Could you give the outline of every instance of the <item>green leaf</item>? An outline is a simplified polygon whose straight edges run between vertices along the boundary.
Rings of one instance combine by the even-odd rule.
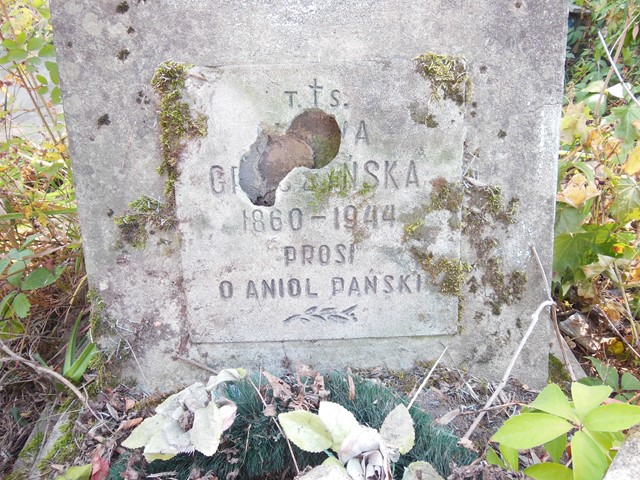
[[[331,449],[338,452],[343,441],[353,430],[360,426],[354,415],[342,406],[334,402],[322,401],[319,406],[318,415],[320,419],[332,436],[332,444]]]
[[[46,61],[45,66],[49,73],[51,80],[55,85],[59,85],[59,78],[58,67],[56,62]]]
[[[609,386],[587,386],[574,381],[571,387],[572,396],[574,404],[580,419],[584,421],[586,415],[600,405],[611,394],[612,390]]]
[[[7,272],[7,282],[11,285],[17,288],[22,280],[23,276],[25,270],[27,265],[25,261],[17,261],[10,266]]]
[[[519,471],[519,463],[518,450],[510,447],[502,443],[499,445],[499,449],[504,460],[509,469],[513,471]]]
[[[640,406],[612,403],[614,404],[603,405],[596,408],[587,415],[584,420],[584,426],[590,430],[600,432],[614,432],[624,430],[632,427],[640,422]]]
[[[40,49],[38,55],[40,57],[55,57],[55,49],[53,44],[47,44]]]
[[[4,259],[0,259],[0,277],[4,271],[9,264],[10,263],[10,259],[6,258]]]
[[[45,268],[38,268],[33,271],[23,280],[22,287],[23,290],[32,290],[44,287],[52,284],[56,282],[64,270],[56,272],[52,272]]]
[[[594,367],[603,384],[609,385],[616,391],[618,387],[618,374],[615,368],[609,366],[605,364],[596,357],[589,356],[588,358]],[[616,380],[615,382],[611,381],[615,378]],[[611,374],[615,371],[615,375]]]
[[[0,339],[7,340],[13,340],[20,336],[24,333],[24,327],[20,320],[16,318],[11,318],[7,320],[0,321]]]
[[[279,414],[278,419],[287,437],[297,446],[301,449],[308,452],[317,453],[325,450],[331,447],[332,443],[332,439],[331,435],[318,416],[310,412],[304,411],[293,411]]]
[[[567,436],[568,435],[564,434],[551,441],[544,444],[544,449],[548,452],[552,459],[554,463],[559,463],[565,450],[567,446]]]
[[[633,375],[629,372],[625,372],[622,376],[621,382],[621,386],[623,390],[640,390],[640,381]]]
[[[57,86],[52,89],[51,94],[51,99],[54,104],[60,104],[62,99],[61,98],[61,92],[60,88]]]
[[[544,444],[571,430],[573,427],[570,423],[563,419],[554,415],[543,413],[525,413],[508,419],[492,438],[495,441],[517,449],[527,449]]]
[[[620,177],[614,182],[613,189],[616,196],[610,207],[609,212],[618,222],[627,223],[630,221],[640,219],[640,187],[634,179],[629,177]]]
[[[554,463],[540,463],[527,468],[522,472],[535,480],[574,480],[573,471],[567,467]]]
[[[69,468],[61,475],[57,476],[54,480],[89,480],[91,476],[92,470],[92,464],[77,466],[73,466]]]
[[[585,213],[563,202],[557,202],[556,205],[555,234],[558,235],[564,233],[576,233],[581,231],[581,226],[589,212]]]
[[[35,74],[36,78],[42,85],[47,85],[48,83],[48,79],[44,76],[39,74]]]
[[[611,114],[605,119],[610,122],[619,122],[614,132],[616,136],[622,139],[625,145],[631,144],[638,136],[638,131],[634,124],[636,121],[640,120],[640,107],[639,107],[631,102],[624,106],[611,108]]]
[[[12,61],[19,62],[27,58],[28,57],[28,53],[25,49],[17,48],[15,49],[9,49],[7,55],[8,55],[8,59]]]
[[[601,480],[609,466],[609,461],[605,455],[595,442],[587,436],[585,432],[579,430],[574,434],[571,445],[574,478],[582,480]]]
[[[537,397],[530,405],[532,408],[564,418],[564,419],[577,422],[579,419],[577,418],[575,410],[571,407],[567,398],[560,388],[560,387],[555,384],[549,384],[543,389]]]
[[[43,47],[46,41],[43,37],[32,37],[27,43],[27,50],[31,51],[38,50]]]
[[[505,464],[502,460],[497,454],[493,448],[489,447],[489,448],[486,455],[486,460],[489,464],[498,466],[504,469],[506,469],[507,468]]]
[[[20,48],[22,46],[15,41],[16,40],[10,39],[6,39],[2,41],[1,45],[7,50],[12,49]]]
[[[12,309],[16,316],[20,318],[25,318],[28,316],[31,305],[30,301],[28,299],[24,293],[18,293],[13,299],[11,303],[10,309]]]

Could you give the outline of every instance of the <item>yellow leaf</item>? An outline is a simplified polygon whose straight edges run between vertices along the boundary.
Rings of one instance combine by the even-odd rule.
[[[640,144],[636,148],[629,153],[627,160],[624,166],[625,173],[629,175],[633,175],[640,171]]]
[[[600,194],[593,182],[588,182],[585,176],[579,173],[572,177],[562,191],[557,194],[557,201],[569,204],[574,207],[578,207],[584,204],[588,200]]]

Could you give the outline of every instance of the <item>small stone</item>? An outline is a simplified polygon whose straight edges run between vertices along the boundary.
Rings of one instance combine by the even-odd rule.
[[[559,322],[559,327],[562,332],[591,353],[596,352],[600,346],[599,342],[591,331],[591,327],[587,318],[579,312],[576,312],[564,321]]]

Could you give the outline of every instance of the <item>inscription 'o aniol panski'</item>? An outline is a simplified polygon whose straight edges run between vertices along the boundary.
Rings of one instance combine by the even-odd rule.
[[[418,221],[426,230],[419,246],[426,253],[458,260],[460,232],[449,228],[452,212],[426,210],[434,178],[457,182],[461,176],[464,129],[460,106],[449,100],[431,103],[429,84],[416,73],[412,60],[393,61],[393,69],[375,62],[332,65],[314,64],[307,67],[280,65],[260,66],[196,67],[187,80],[185,95],[209,120],[207,137],[189,146],[182,156],[180,176],[176,185],[177,213],[183,241],[182,259],[192,340],[197,343],[225,341],[238,342],[415,336],[453,334],[457,331],[458,297],[442,294],[410,251],[417,245],[406,233],[411,224]],[[429,128],[411,118],[416,103],[428,109],[447,129]],[[394,93],[382,97],[371,83],[371,78],[385,78],[399,92],[414,92],[410,102]]]

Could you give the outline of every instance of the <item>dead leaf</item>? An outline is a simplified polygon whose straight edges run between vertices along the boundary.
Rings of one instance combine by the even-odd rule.
[[[285,401],[293,399],[293,394],[290,387],[284,381],[277,377],[265,371],[262,371],[262,375],[266,378],[270,385],[272,389],[274,398],[278,398]]]
[[[271,417],[275,417],[277,414],[277,412],[275,404],[269,404],[264,408],[262,413],[266,416]]]
[[[457,408],[447,413],[438,419],[434,422],[440,425],[446,425],[448,424],[457,417],[460,413],[460,410],[461,409]]]
[[[347,373],[349,389],[349,400],[354,401],[356,396],[355,387],[355,385],[352,376],[352,372],[350,367],[348,368],[347,369]]]
[[[128,430],[136,426],[142,422],[143,421],[143,417],[138,417],[133,419],[122,421],[118,429],[118,431]]]
[[[92,462],[91,460],[92,467],[91,480],[106,480],[109,474],[109,462],[101,456],[97,450],[92,453]]]
[[[135,407],[136,401],[133,399],[128,397],[126,398],[125,399],[125,412],[127,412],[133,408]]]
[[[562,191],[557,194],[557,201],[566,203],[573,207],[578,207],[582,205],[589,199],[599,195],[600,193],[593,182],[589,182],[581,172],[573,175]]]
[[[640,172],[640,144],[635,149],[630,152],[627,158],[627,160],[624,166],[624,171],[629,175],[633,175]]]

